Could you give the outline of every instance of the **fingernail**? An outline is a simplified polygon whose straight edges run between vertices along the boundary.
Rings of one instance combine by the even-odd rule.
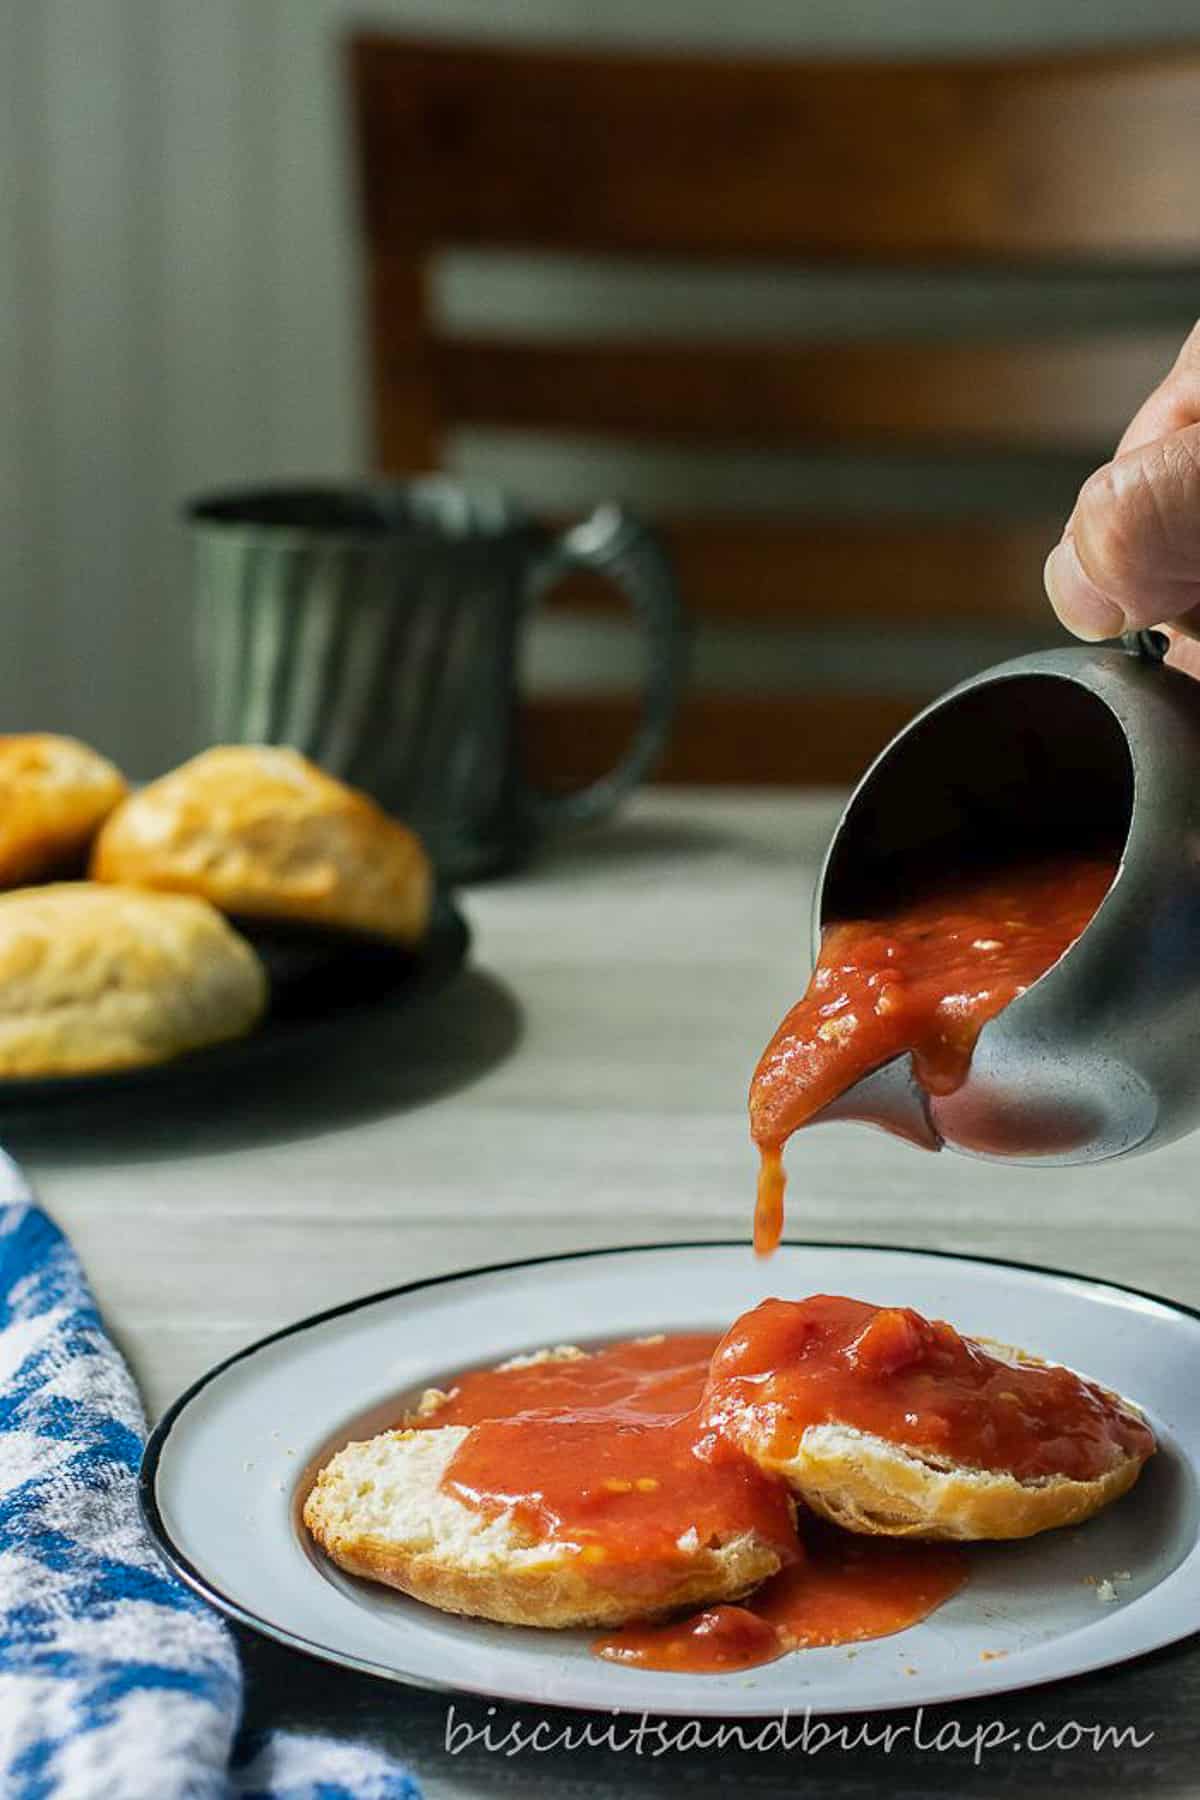
[[[1128,628],[1124,612],[1093,583],[1082,567],[1073,536],[1067,536],[1051,552],[1044,567],[1044,582],[1047,594],[1058,617],[1073,634],[1085,641],[1095,642],[1119,636]]]

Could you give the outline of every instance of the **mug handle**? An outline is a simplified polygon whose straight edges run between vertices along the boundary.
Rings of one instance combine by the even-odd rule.
[[[612,770],[577,789],[562,793],[547,792],[523,778],[521,799],[534,830],[538,834],[595,822],[609,815],[647,773],[665,746],[684,688],[688,656],[688,621],[668,554],[658,534],[626,509],[605,504],[549,544],[531,563],[526,579],[526,601],[529,608],[561,575],[573,568],[586,568],[611,580],[623,593],[649,644],[641,720],[626,750]]]

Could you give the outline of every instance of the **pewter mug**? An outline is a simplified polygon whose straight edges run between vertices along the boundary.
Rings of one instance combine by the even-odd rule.
[[[950,880],[958,868],[1010,853],[1098,853],[1113,857],[1119,872],[1091,922],[1055,965],[982,1028],[964,1084],[951,1095],[929,1097],[918,1087],[907,1054],[870,1073],[817,1117],[881,1123],[924,1146],[1026,1163],[1065,1164],[1097,1161],[1164,1143],[1200,1125],[1200,685],[1133,648],[1060,649],[1018,658],[974,675],[933,703],[887,746],[857,786],[833,835],[816,888],[814,937],[826,921],[887,911],[889,891],[917,875]]]
[[[185,508],[192,535],[197,646],[210,741],[288,744],[373,796],[420,832],[444,877],[463,880],[504,868],[552,830],[604,817],[643,778],[665,742],[683,684],[686,632],[682,607],[666,552],[651,529],[617,506],[601,507],[562,536],[551,535],[501,492],[442,477],[401,484],[270,489],[204,497]],[[622,591],[648,642],[642,722],[618,764],[602,778],[567,793],[538,791],[521,769],[517,737],[519,645],[527,612],[563,571],[580,565],[600,573]]]

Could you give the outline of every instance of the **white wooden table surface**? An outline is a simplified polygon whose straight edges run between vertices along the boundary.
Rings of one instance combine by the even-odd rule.
[[[753,1061],[807,973],[809,899],[817,862],[838,810],[838,797],[657,791],[641,795],[616,826],[560,848],[529,872],[467,892],[463,904],[475,933],[471,970],[415,1018],[382,1021],[336,1054],[264,1071],[255,1084],[174,1101],[31,1115],[0,1130],[81,1252],[109,1324],[131,1358],[152,1415],[211,1363],[276,1326],[349,1297],[432,1272],[572,1247],[749,1233],[754,1172],[744,1098]],[[793,1145],[788,1235],[881,1241],[1002,1254],[1078,1269],[1200,1303],[1200,1139],[1106,1168],[1031,1172],[922,1153],[859,1126],[824,1126]],[[495,1791],[434,1760],[424,1771],[431,1794]]]

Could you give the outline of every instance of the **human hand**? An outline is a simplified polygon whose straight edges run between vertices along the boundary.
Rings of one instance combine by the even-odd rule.
[[[1044,576],[1047,593],[1062,623],[1078,637],[1094,642],[1153,625],[1169,639],[1166,663],[1200,679],[1200,324],[1187,339],[1172,370],[1142,406],[1123,435],[1113,459],[1085,481],[1059,543],[1048,557]]]

